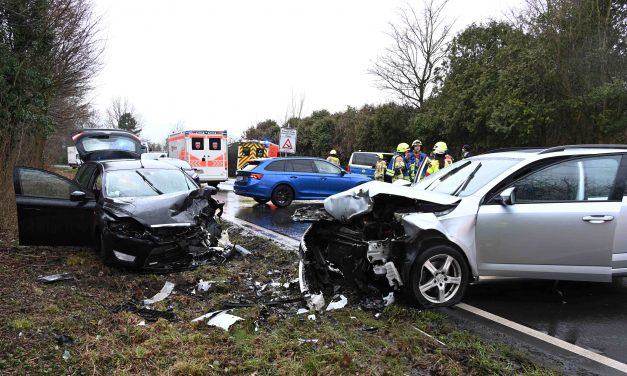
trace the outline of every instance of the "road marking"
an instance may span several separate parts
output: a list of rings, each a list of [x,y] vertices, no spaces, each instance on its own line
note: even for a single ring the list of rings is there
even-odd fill
[[[298,250],[300,243],[300,241],[289,237],[279,233],[254,224],[234,217],[223,213],[222,217],[226,220],[233,223],[238,226],[246,229],[252,232],[270,239],[282,245],[287,247],[292,250]]]
[[[464,303],[460,303],[455,306],[464,310],[520,332],[571,352],[586,358],[623,372],[627,373],[627,365],[615,360],[585,349],[549,335],[535,330],[493,314],[490,313]]]

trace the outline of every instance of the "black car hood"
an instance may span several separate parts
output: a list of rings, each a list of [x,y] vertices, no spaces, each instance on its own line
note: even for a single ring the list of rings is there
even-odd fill
[[[147,226],[190,223],[188,224],[196,224],[196,220],[202,209],[208,205],[208,201],[206,197],[202,195],[200,190],[196,190],[189,192],[184,192],[144,197],[115,198],[115,199],[108,198],[104,199],[103,209],[118,218],[133,218],[143,225]]]

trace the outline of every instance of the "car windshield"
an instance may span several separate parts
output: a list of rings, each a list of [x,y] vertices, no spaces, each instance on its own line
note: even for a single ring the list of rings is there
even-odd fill
[[[110,198],[154,196],[157,195],[192,190],[197,188],[193,182],[180,170],[158,169],[138,169],[136,170],[120,170],[107,172],[105,176],[105,196]]]
[[[521,161],[520,159],[510,158],[479,158],[459,161],[422,180],[414,185],[415,188],[464,197],[472,194],[514,165]]]

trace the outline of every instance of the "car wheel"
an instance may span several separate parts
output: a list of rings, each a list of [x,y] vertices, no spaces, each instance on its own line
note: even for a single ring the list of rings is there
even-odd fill
[[[271,198],[272,203],[278,207],[286,207],[290,205],[293,200],[294,196],[294,192],[293,192],[292,188],[287,185],[283,184],[278,186],[273,190]]]
[[[101,259],[102,259],[104,264],[108,266],[112,266],[114,263],[115,259],[112,250],[106,243],[103,238],[102,233],[99,237],[99,252]]]
[[[453,305],[459,302],[464,294],[469,281],[469,269],[461,253],[456,249],[448,245],[437,245],[428,248],[424,252],[420,253],[414,262],[410,277],[410,287],[411,297],[420,305],[426,308],[435,307],[444,307]]]
[[[261,198],[254,198],[255,201],[260,204],[265,204],[269,201],[270,201],[269,199]]]

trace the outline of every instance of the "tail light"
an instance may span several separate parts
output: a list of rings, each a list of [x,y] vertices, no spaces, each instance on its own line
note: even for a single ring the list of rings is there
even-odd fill
[[[251,173],[250,177],[257,180],[261,180],[263,176],[263,174],[257,173]]]
[[[350,165],[347,166],[347,171],[350,172]]]

